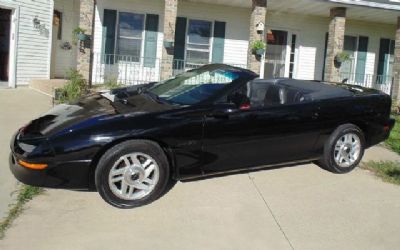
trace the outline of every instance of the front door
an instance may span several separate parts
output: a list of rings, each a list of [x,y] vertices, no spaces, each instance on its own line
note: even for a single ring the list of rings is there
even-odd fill
[[[281,77],[285,77],[286,67],[286,58],[288,46],[288,32],[280,30],[269,30],[266,37],[267,39],[267,45],[265,59],[264,77],[265,79]]]
[[[5,9],[1,9],[0,7],[0,85],[3,85],[8,86],[9,74],[9,68],[10,48],[10,40],[11,18],[11,10]],[[1,83],[3,82],[4,84]]]

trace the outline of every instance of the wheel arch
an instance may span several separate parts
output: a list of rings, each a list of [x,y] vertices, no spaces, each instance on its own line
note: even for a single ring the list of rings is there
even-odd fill
[[[363,133],[363,134],[365,141],[367,147],[369,144],[369,132],[370,128],[369,127],[369,123],[365,121],[359,120],[354,120],[347,123],[350,124],[357,126]]]
[[[99,162],[100,158],[110,149],[115,146],[121,143],[132,140],[143,140],[151,142],[156,144],[161,147],[167,158],[169,165],[170,165],[171,177],[175,179],[177,172],[175,168],[175,155],[173,151],[170,146],[166,143],[159,140],[153,138],[143,137],[137,137],[131,136],[133,137],[126,137],[115,140],[101,147],[101,148],[96,154],[92,160],[89,171],[89,189],[95,189],[95,171]]]

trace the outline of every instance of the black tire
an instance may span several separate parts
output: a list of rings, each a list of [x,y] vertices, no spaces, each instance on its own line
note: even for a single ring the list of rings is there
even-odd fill
[[[326,142],[324,148],[324,152],[322,158],[318,161],[320,167],[333,173],[339,174],[343,174],[348,173],[355,169],[359,164],[364,154],[365,146],[365,138],[362,130],[358,127],[352,124],[345,124],[340,126],[334,131],[330,137]],[[354,163],[348,166],[344,167],[339,166],[335,160],[335,146],[339,139],[340,139],[347,134],[353,134],[357,135],[360,141],[360,150],[358,158],[356,159]]]
[[[164,192],[167,187],[167,185],[170,181],[170,172],[168,160],[164,152],[159,145],[151,141],[143,140],[132,140],[123,142],[109,149],[100,159],[95,172],[95,183],[97,190],[102,198],[108,203],[114,207],[126,209],[142,206],[151,203],[160,197]],[[143,153],[153,158],[156,163],[157,163],[159,171],[159,176],[158,181],[155,185],[153,190],[146,196],[140,199],[132,200],[122,199],[113,193],[109,185],[108,180],[110,171],[114,165],[120,158],[122,156],[136,152]]]

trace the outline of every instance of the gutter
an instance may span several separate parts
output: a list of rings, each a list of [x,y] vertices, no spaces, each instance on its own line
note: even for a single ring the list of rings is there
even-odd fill
[[[382,9],[387,10],[400,11],[400,5],[391,4],[372,2],[374,1],[360,0],[322,0],[326,2],[327,2],[343,4],[350,5],[366,7],[373,8]]]

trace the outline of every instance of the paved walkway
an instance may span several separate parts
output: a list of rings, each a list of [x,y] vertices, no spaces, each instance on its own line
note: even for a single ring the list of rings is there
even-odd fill
[[[398,249],[400,242],[400,187],[383,182],[367,171],[358,169],[348,175],[334,175],[311,164],[223,177],[193,182],[179,183],[164,197],[152,204],[141,208],[130,210],[118,210],[104,203],[97,193],[67,191],[63,190],[49,190],[29,203],[26,210],[8,231],[4,240],[0,241],[0,249],[36,249],[40,250],[67,249],[178,249],[338,249]],[[17,90],[6,93],[0,90],[0,107],[8,107],[7,111],[1,108],[0,123],[1,136],[8,141],[11,131],[41,110],[45,110],[49,104],[46,98],[28,90]],[[380,146],[368,150],[365,159],[384,160],[400,160],[398,155]],[[1,205],[6,200],[15,183],[6,166],[1,171]],[[1,161],[4,162],[4,156],[5,143],[1,138]],[[13,104],[17,99],[21,99],[20,104]],[[4,99],[11,98],[13,102],[8,102]]]
[[[16,181],[9,170],[8,165],[8,159],[10,151],[9,145],[11,137],[18,129],[37,116],[51,108],[51,98],[28,88],[20,88],[16,89],[0,89],[0,171],[0,218],[2,218],[8,210],[8,206],[12,201],[11,193],[16,189]]]

